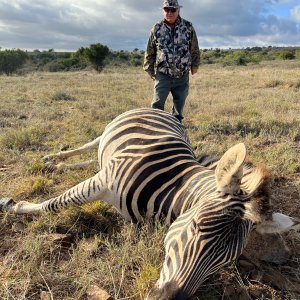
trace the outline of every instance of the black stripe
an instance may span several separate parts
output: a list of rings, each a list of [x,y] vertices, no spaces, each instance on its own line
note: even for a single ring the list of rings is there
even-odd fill
[[[147,210],[147,206],[149,198],[153,195],[154,192],[161,188],[162,185],[166,183],[171,181],[175,176],[179,174],[187,168],[194,165],[193,161],[189,162],[185,162],[159,174],[154,178],[148,182],[141,192],[139,196],[138,205],[138,210],[142,216],[146,214]],[[166,216],[174,199],[173,198],[176,192],[172,191],[168,198],[165,201],[162,208],[162,215]],[[173,185],[172,183],[172,187],[176,186],[176,188],[180,188],[184,183],[181,176]],[[170,166],[170,161],[174,161],[171,159],[160,164],[158,169],[162,169]],[[159,200],[155,200],[156,204],[160,202]],[[144,200],[147,199],[147,201]]]
[[[153,140],[150,141],[142,139],[141,141],[140,139],[140,144],[129,144],[131,145],[135,145],[138,147],[129,149],[124,149],[121,154],[132,153],[143,153],[148,154],[154,151],[158,151],[169,150],[177,148],[181,148],[183,152],[184,151],[188,150],[193,157],[193,153],[186,145],[181,139],[172,137],[164,137],[164,138],[157,140],[157,144],[153,143]],[[140,145],[146,145],[149,147],[142,147],[141,149]],[[122,149],[121,146],[120,149]]]
[[[167,123],[171,126],[175,126],[179,127],[182,126],[174,116],[169,113],[166,112],[161,110],[145,109],[136,109],[118,116],[118,117],[114,119],[110,125],[109,124],[107,129],[111,129],[108,127],[115,124],[114,123],[120,122],[123,120],[128,120],[126,119],[132,120],[132,117],[148,118],[152,118],[154,120],[161,121]]]
[[[115,141],[120,138],[124,138],[127,135],[135,135],[142,134],[150,136],[160,136],[167,135],[163,132],[156,132],[153,130],[146,128],[134,126],[130,126],[113,135],[112,136],[110,140],[106,142],[106,143],[103,147],[101,155],[101,160],[103,163],[103,156],[105,152],[105,151],[110,145],[113,141]]]
[[[124,188],[128,185],[133,175],[144,165],[149,162],[154,162],[158,160],[167,158],[173,155],[177,155],[176,157],[170,158],[162,162],[151,165],[144,169],[139,176],[135,181],[130,187],[127,195],[126,202],[127,209],[131,217],[136,220],[131,207],[134,193],[143,182],[148,179],[150,175],[165,168],[172,167],[173,164],[183,159],[190,158],[190,153],[186,149],[182,150],[171,150],[165,152],[148,156],[142,159],[140,163],[133,168],[131,173],[125,181]],[[141,215],[144,215],[146,211],[149,199],[157,189],[170,180],[178,173],[179,169],[175,168],[176,173],[170,171],[161,173],[161,171],[159,175],[152,179],[150,184],[148,183],[139,196],[138,205]],[[194,162],[191,158],[191,163],[194,164]]]

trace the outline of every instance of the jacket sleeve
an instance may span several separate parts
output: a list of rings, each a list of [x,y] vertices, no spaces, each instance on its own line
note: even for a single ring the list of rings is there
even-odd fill
[[[156,53],[156,45],[155,41],[154,34],[153,30],[151,30],[149,39],[147,45],[146,51],[144,57],[144,62],[143,69],[148,73],[151,75],[154,75],[155,73],[155,69]]]
[[[191,51],[191,67],[194,68],[198,68],[200,64],[200,52],[198,42],[197,35],[194,28],[192,30],[192,35],[191,48],[190,53]]]

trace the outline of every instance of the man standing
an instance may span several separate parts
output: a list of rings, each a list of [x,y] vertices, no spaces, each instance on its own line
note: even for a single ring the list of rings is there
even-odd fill
[[[177,0],[164,0],[163,5],[163,20],[155,24],[151,31],[146,50],[144,60],[144,69],[155,82],[153,100],[151,104],[152,108],[164,109],[166,99],[170,91],[173,97],[173,103],[172,114],[181,122],[183,118],[183,109],[189,88],[189,69],[193,75],[197,72],[200,61],[200,54],[196,32],[190,22],[180,17],[180,7]]]

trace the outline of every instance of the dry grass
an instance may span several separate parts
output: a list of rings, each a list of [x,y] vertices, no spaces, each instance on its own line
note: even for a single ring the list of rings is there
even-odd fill
[[[1,214],[0,239],[0,299],[40,299],[40,291],[47,291],[56,299],[86,299],[85,292],[90,285],[95,284],[105,289],[117,299],[142,299],[157,279],[163,258],[162,242],[166,229],[159,226],[152,227],[147,225],[137,227],[123,221],[113,209],[103,203],[77,208],[71,208],[56,215],[30,216],[14,216]],[[140,69],[109,69],[100,74],[92,72],[57,73],[35,73],[22,77],[0,77],[0,196],[10,196],[16,199],[39,202],[59,193],[93,174],[97,170],[69,171],[61,174],[45,172],[41,159],[43,155],[58,151],[63,145],[78,146],[100,135],[106,125],[117,115],[132,108],[150,106],[153,84]],[[220,155],[232,144],[241,141],[245,141],[251,160],[268,165],[273,175],[272,187],[275,205],[278,210],[298,217],[300,213],[300,155],[300,88],[300,61],[268,63],[245,67],[235,67],[203,66],[198,74],[191,79],[190,93],[186,106],[184,123],[197,154],[206,153]],[[290,286],[278,284],[278,280],[254,280],[238,266],[233,265],[213,276],[200,290],[197,299],[247,299],[248,295],[254,299],[299,299],[299,292]],[[297,232],[284,236],[292,251],[292,256],[284,266],[273,266],[273,270],[277,271],[296,284],[300,283],[300,238]],[[64,240],[55,243],[52,237],[61,233]],[[169,100],[167,110],[171,109]]]

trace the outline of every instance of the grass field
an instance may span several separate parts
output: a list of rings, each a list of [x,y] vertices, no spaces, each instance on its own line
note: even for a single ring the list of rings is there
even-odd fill
[[[81,208],[73,207],[56,215],[24,216],[0,214],[0,299],[41,299],[42,290],[44,299],[86,299],[86,291],[90,286],[95,285],[105,290],[116,299],[143,299],[158,278],[164,254],[162,244],[166,229],[159,225],[137,227],[123,220],[111,207],[102,203],[94,203]],[[67,73],[35,73],[20,77],[0,76],[0,197],[13,197],[16,201],[25,200],[37,203],[59,194],[68,188],[93,175],[98,170],[92,169],[79,171],[47,172],[40,157],[67,147],[74,148],[100,135],[106,126],[114,117],[127,110],[138,107],[149,107],[152,97],[153,83],[140,68],[111,69],[99,74],[91,71]],[[250,160],[267,165],[272,175],[271,186],[273,203],[277,211],[296,217],[300,214],[300,62],[300,61],[269,62],[243,67],[223,67],[215,65],[204,65],[190,81],[190,94],[186,102],[184,123],[197,156],[206,152],[219,157],[232,145],[239,142],[245,142]],[[300,299],[300,233],[292,232],[281,237],[290,249],[291,255],[283,264],[267,263],[251,257],[222,269],[202,286],[194,299]],[[95,154],[81,156],[81,159],[97,158]],[[169,99],[166,110],[171,109],[171,99]]]

